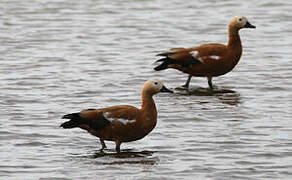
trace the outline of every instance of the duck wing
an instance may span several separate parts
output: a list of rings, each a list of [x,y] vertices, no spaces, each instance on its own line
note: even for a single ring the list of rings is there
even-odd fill
[[[65,122],[60,125],[62,127],[66,129],[67,128],[73,128],[78,127],[82,128],[87,127],[84,129],[91,129],[95,130],[95,131],[104,129],[106,126],[112,123],[116,123],[118,122],[126,124],[133,121],[137,116],[137,112],[140,110],[135,107],[126,105],[122,105],[120,106],[115,106],[107,108],[99,109],[87,109],[77,113],[73,113],[69,114],[63,116],[62,119],[70,119],[70,121]]]
[[[173,48],[168,51],[156,55],[159,56],[164,56],[164,58],[162,58],[156,61],[157,62],[162,62],[162,63],[154,68],[154,70],[158,71],[163,70],[169,68],[168,66],[172,64],[179,65],[183,67],[183,68],[187,68],[191,65],[201,64],[202,63],[200,59],[195,56],[198,54],[197,50],[194,50],[190,48]]]

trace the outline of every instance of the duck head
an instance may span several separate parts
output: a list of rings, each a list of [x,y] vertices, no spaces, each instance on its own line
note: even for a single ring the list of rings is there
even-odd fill
[[[173,91],[169,89],[164,86],[161,80],[157,80],[156,79],[152,80],[149,80],[144,83],[143,90],[141,90],[145,93],[152,95],[156,94],[160,92],[174,93],[173,92]]]
[[[235,16],[231,21],[229,25],[230,28],[234,28],[238,30],[244,28],[256,28],[256,26],[255,26],[250,23],[249,22],[247,18],[243,16]]]

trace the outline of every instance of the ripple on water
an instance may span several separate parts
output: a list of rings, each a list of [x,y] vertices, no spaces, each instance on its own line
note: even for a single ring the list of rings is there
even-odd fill
[[[4,179],[16,179],[22,177],[29,179],[117,179],[188,179],[194,177],[200,179],[291,179],[291,116],[291,44],[290,36],[291,2],[287,1],[192,1],[182,4],[175,1],[106,1],[24,1],[2,0],[0,16],[1,27],[0,32],[0,110],[1,114],[0,133],[0,176]],[[166,86],[174,90],[175,94],[157,94],[155,98],[158,114],[157,126],[148,136],[141,140],[122,144],[122,154],[115,154],[114,143],[107,142],[109,149],[101,153],[99,141],[80,129],[64,130],[58,127],[62,122],[61,117],[65,114],[89,108],[98,108],[121,104],[141,105],[141,89],[145,80],[154,78],[162,79]],[[176,88],[185,83],[187,75],[174,70],[155,72],[153,68],[156,54],[173,47],[189,47],[212,42],[226,43],[227,35],[227,24],[231,17],[240,14],[247,16],[250,22],[258,26],[255,30],[244,29],[240,33],[243,46],[242,59],[233,71],[221,77],[214,78],[215,91],[209,91],[205,78],[192,78],[190,92]]]

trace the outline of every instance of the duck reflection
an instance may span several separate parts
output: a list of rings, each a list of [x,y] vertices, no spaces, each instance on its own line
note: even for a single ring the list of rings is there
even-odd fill
[[[175,89],[179,91],[179,94],[186,95],[205,96],[212,96],[216,97],[224,104],[235,106],[241,103],[241,100],[240,93],[230,89],[222,87],[211,90],[208,88],[197,87],[189,89],[188,91],[179,87]]]
[[[133,151],[130,149],[126,149],[120,152],[121,153],[111,152],[107,152],[103,150],[102,151],[100,150],[94,153],[93,158],[106,157],[104,156],[119,158],[127,158],[142,157],[153,156],[151,155],[155,152],[153,151]]]
[[[152,157],[154,151],[133,151],[130,149],[126,149],[118,153],[114,152],[101,151],[97,151],[92,155],[89,157],[94,159],[107,157],[107,159],[104,163],[103,161],[102,164],[107,165],[112,165],[131,164],[136,164],[151,165],[158,164],[156,163],[160,160],[156,157]]]
[[[223,104],[233,105],[231,106],[236,106],[241,103],[241,98],[239,93],[235,91],[231,90],[229,91],[231,92],[219,93],[215,95]]]

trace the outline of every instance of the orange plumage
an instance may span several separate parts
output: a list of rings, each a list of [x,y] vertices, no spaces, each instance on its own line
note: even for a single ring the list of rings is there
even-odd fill
[[[212,78],[223,75],[231,71],[236,65],[239,61],[242,53],[242,47],[240,38],[239,34],[239,30],[243,28],[255,28],[255,26],[251,25],[245,17],[241,17],[235,16],[231,21],[228,27],[229,37],[229,41],[227,45],[215,43],[204,44],[196,47],[188,48],[173,48],[166,52],[158,54],[158,56],[164,56],[164,58],[158,60],[157,62],[162,62],[161,64],[154,68],[157,71],[163,70],[169,68],[173,68],[183,72],[189,74],[188,79],[184,87],[188,89],[190,81],[192,76],[201,77],[207,77],[210,89],[213,89]]]
[[[155,104],[152,96],[159,92],[173,92],[164,86],[160,80],[150,80],[145,82],[142,92],[142,105],[141,109],[128,105],[122,105],[99,109],[90,109],[81,111],[81,112],[64,115],[62,119],[70,119],[70,121],[64,122],[60,127],[67,128],[73,128],[78,127],[82,129],[86,130],[91,134],[99,138],[102,145],[102,149],[106,148],[104,140],[115,141],[116,145],[116,151],[120,153],[120,144],[123,142],[128,142],[137,140],[141,139],[151,132],[156,125],[157,119],[157,112]]]

